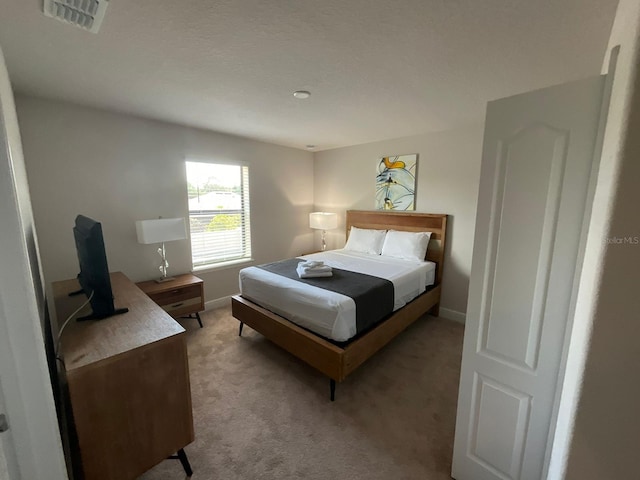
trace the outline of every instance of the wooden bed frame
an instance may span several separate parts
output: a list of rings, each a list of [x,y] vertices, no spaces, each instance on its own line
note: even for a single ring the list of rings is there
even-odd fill
[[[416,320],[428,312],[438,316],[446,239],[447,214],[435,214],[372,211],[347,211],[346,226],[347,236],[352,225],[359,228],[411,231],[431,231],[432,235],[425,259],[437,263],[435,283],[430,289],[391,315],[365,334],[341,347],[296,325],[280,316],[269,311],[238,295],[232,296],[232,314],[240,323],[239,335],[241,335],[243,324],[247,324],[273,342],[329,377],[331,401],[335,399],[335,384],[343,380],[359,366]]]

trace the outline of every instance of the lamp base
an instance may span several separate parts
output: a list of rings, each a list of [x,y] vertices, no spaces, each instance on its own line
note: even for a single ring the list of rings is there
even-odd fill
[[[174,277],[162,277],[160,278],[155,280],[156,283],[163,283],[174,280],[176,278]]]

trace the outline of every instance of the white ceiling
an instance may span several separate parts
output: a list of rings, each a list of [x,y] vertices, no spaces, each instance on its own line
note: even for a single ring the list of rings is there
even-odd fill
[[[599,73],[618,0],[133,0],[111,0],[100,32],[95,35],[42,15],[41,0],[0,0],[0,40],[15,89],[22,93],[74,102],[243,136],[299,148],[314,143],[318,150],[453,128],[483,119],[486,101]],[[295,100],[291,92],[301,89],[313,92],[309,100]]]

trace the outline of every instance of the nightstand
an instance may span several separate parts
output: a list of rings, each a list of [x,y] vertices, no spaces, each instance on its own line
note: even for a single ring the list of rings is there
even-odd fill
[[[176,275],[174,279],[166,282],[158,283],[153,280],[135,284],[157,304],[173,317],[177,319],[183,317],[196,318],[201,328],[203,327],[199,312],[204,310],[204,305],[203,280],[191,274]]]

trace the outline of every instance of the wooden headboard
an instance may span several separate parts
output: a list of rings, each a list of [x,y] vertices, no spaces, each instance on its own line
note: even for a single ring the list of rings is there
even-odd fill
[[[407,212],[347,210],[346,215],[346,234],[348,238],[351,226],[367,229],[377,229],[407,231],[419,232],[424,231],[432,232],[431,239],[427,250],[426,259],[437,264],[436,276],[436,284],[440,284],[442,280],[445,247],[446,243],[446,234],[447,214],[435,214]]]

